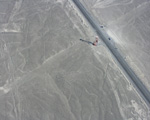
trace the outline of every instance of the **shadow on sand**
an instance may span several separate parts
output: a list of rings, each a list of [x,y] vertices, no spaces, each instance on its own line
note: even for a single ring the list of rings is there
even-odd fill
[[[80,41],[85,42],[85,43],[93,45],[93,42],[91,42],[86,40],[80,39]]]

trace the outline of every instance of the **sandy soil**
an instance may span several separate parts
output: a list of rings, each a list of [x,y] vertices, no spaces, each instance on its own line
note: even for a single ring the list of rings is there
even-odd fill
[[[150,36],[150,20],[149,22],[150,16],[150,11],[149,13],[150,7],[149,8],[150,2],[146,0],[103,0],[105,1],[99,0],[80,0],[86,7],[93,16],[98,20],[99,20],[100,24],[104,25],[106,30],[110,36],[111,37],[115,39],[116,46],[117,46],[125,57],[126,61],[129,63],[132,68],[140,78],[145,85],[150,91],[150,77],[149,73],[150,67],[149,60],[150,62],[150,44],[149,40]]]
[[[107,48],[103,45],[96,47],[79,40],[80,38],[92,42],[96,34],[71,1],[63,0],[23,0],[13,0],[9,1],[0,1],[0,14],[1,18],[0,27],[0,120],[149,120],[149,109],[136,92],[113,59]]]

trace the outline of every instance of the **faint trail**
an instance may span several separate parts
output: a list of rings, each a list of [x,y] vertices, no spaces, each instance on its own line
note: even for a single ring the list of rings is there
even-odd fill
[[[11,15],[9,19],[9,22],[12,22],[14,19],[14,17],[17,13],[21,7],[23,0],[20,0],[16,1],[16,2],[12,11]]]
[[[109,25],[112,25],[112,23],[115,24],[123,20],[126,20],[128,18],[129,19],[130,17],[130,21],[129,21],[124,25],[122,27],[126,26],[128,23],[128,25],[132,23],[130,22],[134,22],[134,19],[138,18],[139,16],[145,13],[146,9],[144,8],[147,8],[150,4],[150,2],[143,2],[143,3],[134,8],[128,12],[123,15],[119,17],[114,21],[110,22]]]
[[[9,83],[4,86],[4,88],[1,88],[0,86],[0,90],[4,90],[2,91],[4,92],[0,91],[0,96],[4,95],[5,94],[11,90],[14,89],[16,89],[16,86],[19,86],[25,83],[26,82],[31,81],[34,77],[35,76],[39,76],[39,74],[35,72],[39,69],[41,69],[41,68],[46,66],[49,61],[55,59],[56,56],[57,58],[57,56],[62,54],[70,49],[76,45],[80,44],[79,43],[79,42],[80,41],[76,42],[72,45],[70,45],[65,49],[59,51],[59,52],[45,60],[42,65],[40,65],[33,70],[26,74],[22,77],[19,79],[15,81],[12,81],[10,85]]]
[[[7,23],[5,24],[0,25],[0,33],[8,33],[6,32],[13,33],[20,33],[21,31],[21,24],[20,23],[16,23],[14,20],[16,14],[17,15],[18,12],[21,7],[23,0],[16,0],[16,1],[13,8],[11,12],[11,15],[10,15]]]
[[[126,0],[122,1],[112,0],[104,0],[106,1],[97,0],[94,6],[92,7],[95,8],[104,8],[114,6],[121,5],[125,5],[130,4],[134,1],[132,0]]]

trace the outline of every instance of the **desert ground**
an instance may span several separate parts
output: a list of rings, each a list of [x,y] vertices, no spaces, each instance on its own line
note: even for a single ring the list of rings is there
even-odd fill
[[[72,1],[73,0],[1,0],[0,3],[0,120],[150,120],[150,112],[148,107],[128,79],[125,74],[120,68],[112,55],[104,43],[98,46],[94,46],[91,44],[87,44],[94,41],[97,35],[93,29]],[[89,4],[88,1],[83,1],[83,3]],[[120,1],[115,4],[122,4]],[[82,42],[80,39],[86,40]],[[126,50],[124,53],[128,54]],[[108,28],[113,29],[110,27],[105,27]],[[128,42],[122,41],[128,44]],[[134,45],[132,47],[136,48]]]
[[[80,0],[89,12],[98,20],[100,24],[104,26],[105,29],[112,39],[116,40],[114,42],[116,46],[120,51],[124,57],[125,59],[147,88],[150,92],[150,73],[149,75],[150,67],[150,63],[149,65],[150,59],[150,11],[150,1],[148,0],[91,0]]]

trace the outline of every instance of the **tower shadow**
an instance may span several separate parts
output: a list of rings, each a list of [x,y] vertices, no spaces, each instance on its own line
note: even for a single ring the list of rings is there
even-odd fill
[[[80,41],[85,42],[85,43],[93,45],[93,42],[81,39],[80,40]]]

